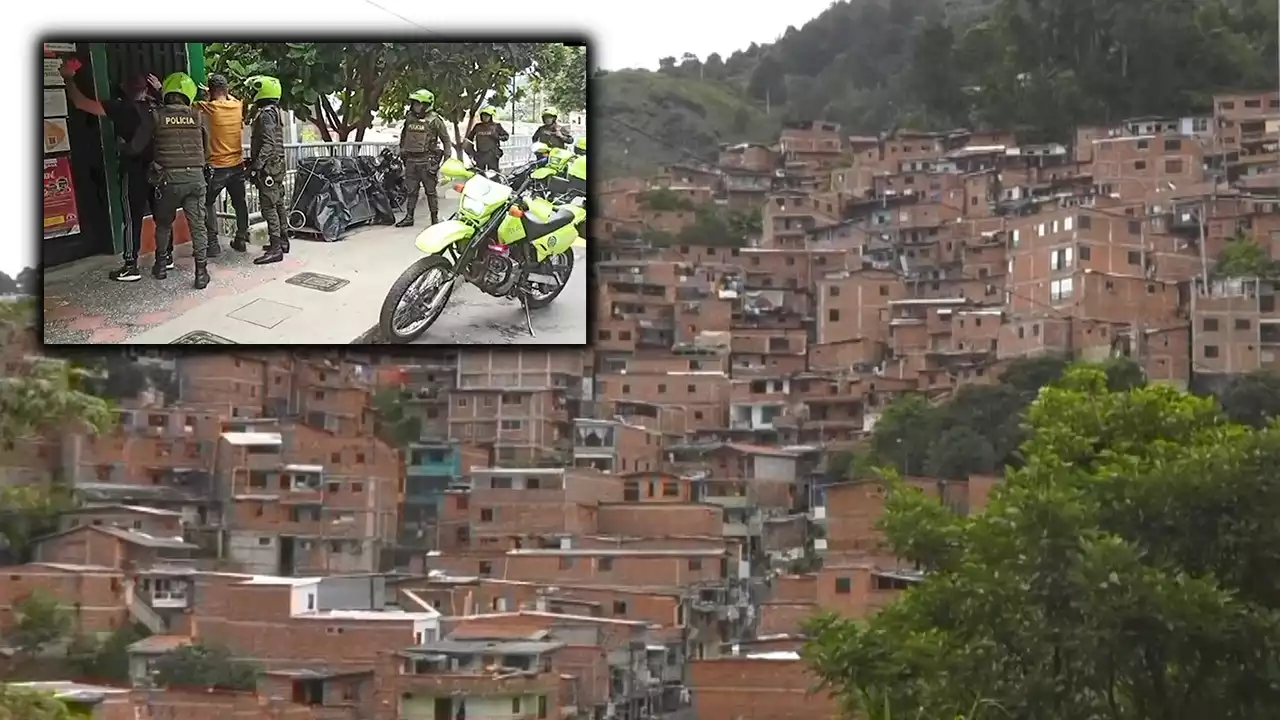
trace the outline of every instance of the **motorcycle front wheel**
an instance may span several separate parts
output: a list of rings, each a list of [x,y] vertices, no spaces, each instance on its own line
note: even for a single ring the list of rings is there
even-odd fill
[[[393,284],[382,304],[379,321],[380,333],[386,341],[396,344],[410,343],[423,335],[430,326],[436,322],[449,302],[454,284],[453,265],[440,255],[432,255],[418,260],[404,271]]]

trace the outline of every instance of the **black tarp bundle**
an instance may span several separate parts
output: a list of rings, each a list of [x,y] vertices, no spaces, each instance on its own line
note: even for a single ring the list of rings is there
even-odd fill
[[[289,222],[292,229],[315,233],[327,242],[339,241],[350,228],[366,224],[390,225],[395,222],[391,201],[375,178],[375,158],[363,156],[351,157],[318,157],[300,159],[295,175],[294,193],[290,207]]]

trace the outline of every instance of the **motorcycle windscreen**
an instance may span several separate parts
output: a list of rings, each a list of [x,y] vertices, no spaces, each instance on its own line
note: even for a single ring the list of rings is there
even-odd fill
[[[395,221],[390,199],[375,181],[373,158],[359,157],[318,157],[300,159],[295,176],[295,188],[290,210],[300,212],[303,219],[303,225],[292,229],[313,233],[327,242],[339,241],[354,227],[369,224],[391,224]]]

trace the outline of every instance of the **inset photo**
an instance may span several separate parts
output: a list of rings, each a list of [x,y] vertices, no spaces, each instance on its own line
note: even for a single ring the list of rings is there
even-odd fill
[[[42,294],[45,345],[309,345],[392,344],[462,345],[587,344],[586,183],[587,44],[567,33],[562,38],[476,41],[175,42],[43,41],[44,227],[37,268],[26,268],[27,292]]]

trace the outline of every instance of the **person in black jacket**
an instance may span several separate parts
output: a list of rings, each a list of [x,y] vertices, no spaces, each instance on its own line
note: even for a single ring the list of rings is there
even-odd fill
[[[112,121],[118,138],[120,155],[120,179],[125,208],[126,235],[122,266],[108,275],[112,280],[123,282],[137,282],[142,276],[138,268],[143,218],[153,212],[154,188],[148,181],[147,172],[152,160],[150,144],[136,154],[128,154],[128,148],[142,122],[158,104],[159,79],[150,73],[136,73],[120,85],[124,96],[117,99],[97,100],[86,96],[77,86],[74,69],[65,62],[60,71],[65,80],[68,97],[77,109]],[[170,269],[174,268],[172,256],[156,259]]]

